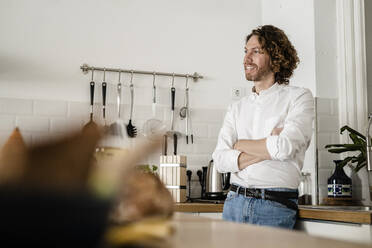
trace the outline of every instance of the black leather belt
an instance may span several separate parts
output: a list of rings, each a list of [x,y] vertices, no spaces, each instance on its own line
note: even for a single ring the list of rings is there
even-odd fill
[[[298,207],[296,203],[290,200],[291,199],[298,199],[298,192],[273,191],[262,189],[254,189],[242,187],[235,185],[231,185],[231,186],[230,190],[239,194],[241,194],[247,197],[251,197],[259,199],[264,199],[274,201],[284,205],[289,208],[297,211]],[[264,191],[264,194],[261,193]]]

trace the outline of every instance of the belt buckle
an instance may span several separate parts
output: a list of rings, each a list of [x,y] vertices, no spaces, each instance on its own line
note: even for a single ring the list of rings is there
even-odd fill
[[[256,189],[254,193],[254,197],[260,199],[261,197],[261,190],[260,189]]]
[[[247,197],[248,197],[247,192],[247,188],[244,188],[244,196]]]

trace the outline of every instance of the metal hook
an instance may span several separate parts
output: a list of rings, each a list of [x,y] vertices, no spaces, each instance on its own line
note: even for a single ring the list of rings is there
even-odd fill
[[[133,78],[133,70],[131,70],[131,74],[130,85],[133,86],[132,80]]]
[[[156,73],[154,70],[153,75],[153,88],[155,88],[155,81]]]
[[[153,75],[153,94],[152,98],[153,96],[153,100],[152,104],[153,102],[153,108],[152,106],[153,110],[153,116],[155,116],[155,113],[156,109],[155,111],[156,97],[156,88],[155,83],[156,73],[154,70]]]
[[[172,87],[174,87],[174,83],[175,73],[173,73],[172,76]]]
[[[104,73],[103,78],[103,82],[105,82],[105,78],[106,68],[104,66]]]
[[[188,84],[189,74],[186,74],[186,89],[188,89]]]
[[[93,77],[94,73],[94,67],[92,70],[92,77],[91,81],[95,81],[92,79],[94,79],[94,75]]]

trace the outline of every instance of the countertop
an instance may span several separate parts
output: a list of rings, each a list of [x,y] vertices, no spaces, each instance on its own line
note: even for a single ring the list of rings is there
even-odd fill
[[[182,213],[176,213],[171,221],[175,231],[171,237],[167,238],[165,243],[162,244],[162,247],[190,248],[207,247],[223,248],[244,247],[256,247],[263,248],[267,247],[284,248],[295,248],[299,247],[304,248],[329,248],[333,247],[344,248],[356,248],[371,247],[366,245],[311,236],[298,231],[244,224],[235,223],[189,215]]]
[[[351,210],[326,208],[318,208],[311,206],[312,207],[299,205],[299,219],[308,219],[321,220],[334,221],[354,223],[363,224],[372,224],[372,211],[363,211]],[[205,203],[175,203],[175,212],[184,212],[215,213],[219,213],[223,211],[223,204]]]

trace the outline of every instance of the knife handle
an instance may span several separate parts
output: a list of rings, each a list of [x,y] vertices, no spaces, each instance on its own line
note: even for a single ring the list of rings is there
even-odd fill
[[[105,114],[106,100],[106,96],[107,84],[108,83],[104,82],[102,84],[102,89],[103,105],[103,116],[105,119]]]
[[[176,90],[173,86],[171,89],[171,109],[173,112],[175,105],[175,94]]]
[[[167,154],[167,135],[164,135],[163,138],[163,152],[162,152],[165,157]]]
[[[102,92],[103,102],[103,106],[106,106],[106,96],[107,84],[108,83],[104,82],[102,84]]]
[[[94,98],[94,93],[95,85],[94,81],[91,81],[90,84],[90,102],[91,108],[90,119],[92,122],[93,118],[93,114]]]
[[[95,85],[94,81],[91,81],[90,84],[90,105],[93,106],[94,100],[94,91]]]
[[[173,134],[174,142],[174,155],[177,155],[177,134]]]

